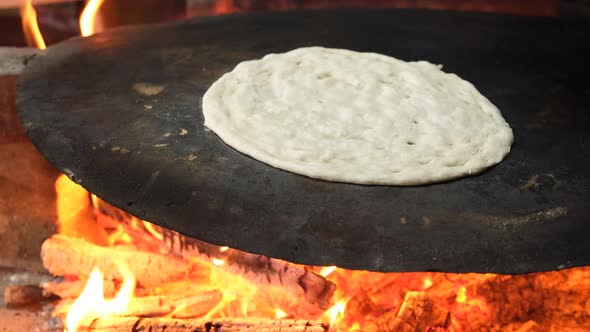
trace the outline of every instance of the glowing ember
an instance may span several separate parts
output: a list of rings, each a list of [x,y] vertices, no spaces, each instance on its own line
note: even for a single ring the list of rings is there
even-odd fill
[[[464,287],[460,287],[457,293],[456,300],[457,303],[465,303],[467,300],[466,292],[466,288]]]
[[[276,308],[276,312],[275,317],[278,319],[280,319],[288,316],[288,314],[279,308]]]
[[[143,225],[148,232],[153,235],[156,239],[161,240],[163,240],[164,237],[162,233],[157,230],[156,229],[153,224],[144,221],[143,224]]]
[[[429,278],[425,278],[423,282],[423,289],[427,289],[431,287],[433,284],[432,280]]]
[[[46,45],[38,25],[36,12],[32,4],[32,0],[26,0],[23,6],[21,7],[20,12],[23,29],[28,45],[34,46],[33,45],[40,49],[46,49]]]
[[[100,25],[98,24],[97,15],[99,9],[103,2],[103,0],[90,0],[87,4],[82,13],[79,20],[81,35],[85,37],[93,34],[100,31]]]
[[[329,267],[324,267],[320,270],[319,274],[324,277],[326,277],[328,276],[338,268],[335,266],[327,266]]]
[[[97,318],[102,317],[125,313],[130,302],[133,297],[136,282],[133,273],[129,271],[125,265],[119,263],[119,269],[123,279],[123,282],[117,295],[111,300],[106,300],[104,297],[103,273],[95,268],[91,273],[84,289],[78,298],[73,302],[66,318],[66,331],[71,332],[79,331],[80,326],[88,326],[88,323]]]
[[[224,261],[220,259],[214,258],[212,258],[212,263],[218,266],[222,266],[224,263]]]

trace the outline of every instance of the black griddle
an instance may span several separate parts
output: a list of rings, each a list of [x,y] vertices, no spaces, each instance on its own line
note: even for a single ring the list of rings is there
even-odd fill
[[[33,142],[54,165],[94,194],[140,218],[205,241],[300,263],[382,271],[431,271],[520,273],[558,269],[590,264],[590,217],[589,198],[590,134],[589,27],[561,20],[444,12],[376,10],[341,10],[333,11],[276,13],[194,19],[170,24],[130,27],[59,43],[33,59],[21,76],[17,99],[19,114]],[[507,159],[486,173],[446,183],[416,187],[364,186],[321,181],[275,169],[235,151],[204,127],[200,100],[210,84],[241,61],[258,58],[266,54],[313,45],[376,52],[407,60],[424,60],[444,65],[444,69],[470,81],[500,109],[515,132],[515,143]],[[147,96],[132,88],[137,83],[165,86],[158,95]]]

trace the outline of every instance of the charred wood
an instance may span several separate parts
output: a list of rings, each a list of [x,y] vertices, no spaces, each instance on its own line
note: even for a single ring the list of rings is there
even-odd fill
[[[336,287],[333,282],[319,275],[305,267],[260,255],[252,254],[229,248],[223,251],[217,246],[195,239],[187,237],[173,231],[161,229],[163,240],[170,248],[172,252],[187,258],[198,257],[209,259],[221,259],[225,262],[220,268],[230,273],[240,275],[266,290],[269,286],[279,289],[283,293],[282,297],[286,300],[294,297],[305,300],[304,303],[317,307],[316,312],[323,311],[331,305],[331,299]],[[308,313],[314,311],[311,307],[307,309]]]
[[[361,289],[349,300],[346,306],[346,315],[344,316],[344,320],[347,321],[348,325],[352,325],[358,317],[367,317],[373,315],[378,312],[378,308],[373,301],[369,296],[365,290]]]
[[[168,255],[181,257],[189,261],[202,260],[209,262],[213,259],[220,259],[225,262],[219,269],[226,272],[241,276],[267,292],[270,287],[275,289],[273,295],[275,301],[289,301],[295,298],[304,300],[305,307],[301,310],[308,314],[322,312],[332,304],[331,299],[336,287],[334,283],[305,267],[260,255],[251,254],[229,248],[222,251],[222,247],[184,236],[174,231],[168,230],[149,223],[144,223],[142,227],[137,227],[138,219],[96,198],[95,205],[98,220],[103,224],[124,225],[130,235],[135,240],[143,247],[148,247],[159,252],[167,252]]]
[[[48,298],[43,294],[43,289],[35,285],[9,285],[4,290],[4,301],[7,307],[16,307],[39,303]]]
[[[130,237],[133,241],[134,246],[139,250],[144,251],[163,254],[168,254],[170,250],[165,244],[146,229],[144,222],[137,218],[105,202],[99,198],[93,195],[92,198],[94,217],[98,225],[104,230],[110,234],[113,244],[117,244],[117,236],[112,232],[118,232],[122,235],[124,234]]]
[[[377,323],[379,331],[390,332],[418,332],[425,331],[436,328],[446,328],[450,325],[451,319],[449,312],[436,304],[433,300],[425,296],[424,292],[407,292],[403,302],[396,314],[394,315],[387,313],[381,317]]]

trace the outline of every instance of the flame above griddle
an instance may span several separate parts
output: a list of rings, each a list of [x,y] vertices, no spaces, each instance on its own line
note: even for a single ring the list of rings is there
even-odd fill
[[[85,37],[89,36],[102,30],[98,17],[99,10],[104,0],[89,0],[87,4],[81,14],[79,22],[81,35]]]
[[[40,49],[46,49],[46,44],[38,23],[36,11],[31,0],[26,0],[20,10],[20,14],[24,33],[28,45],[32,47],[36,47]],[[105,0],[89,0],[82,11],[79,20],[80,30],[81,36],[86,37],[101,31],[103,30],[99,14],[100,14],[99,10]]]
[[[38,25],[36,12],[32,4],[32,0],[26,0],[20,10],[21,20],[25,37],[27,41],[28,45],[36,47],[40,49],[46,49],[46,45]]]

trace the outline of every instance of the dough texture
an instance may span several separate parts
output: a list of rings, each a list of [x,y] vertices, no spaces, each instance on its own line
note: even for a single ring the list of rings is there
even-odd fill
[[[226,143],[241,152],[277,168],[319,179],[360,184],[401,185],[417,185],[449,180],[477,173],[501,161],[509,153],[513,139],[512,131],[498,109],[470,83],[453,74],[443,72],[439,66],[424,61],[406,62],[384,55],[318,47],[296,49],[282,54],[270,54],[261,59],[242,62],[215,82],[203,96],[203,109],[206,126],[214,132]]]

